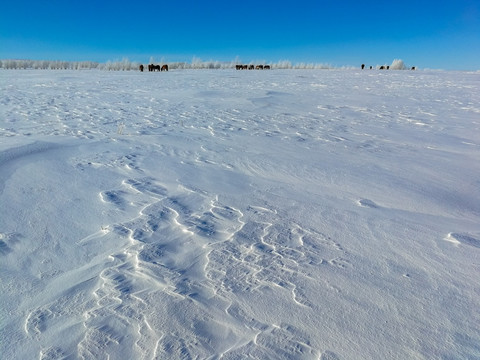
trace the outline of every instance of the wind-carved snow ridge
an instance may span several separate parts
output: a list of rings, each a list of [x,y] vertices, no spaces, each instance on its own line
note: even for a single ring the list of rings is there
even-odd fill
[[[38,141],[31,144],[26,145],[15,148],[13,148],[0,152],[0,167],[10,162],[13,162],[24,157],[27,157],[31,155],[35,155],[43,153],[53,149],[59,148],[61,145],[54,143],[40,142]]]
[[[120,188],[104,191],[100,198],[109,206],[123,210],[130,197],[141,195],[143,205],[136,218],[122,223],[108,225],[110,235],[128,239],[120,252],[110,254],[94,291],[95,306],[84,311],[85,336],[78,346],[79,354],[85,358],[95,357],[99,354],[114,354],[122,348],[122,357],[127,350],[129,357],[151,358],[154,354],[161,357],[195,356],[209,349],[228,358],[249,354],[257,359],[274,354],[278,356],[299,356],[312,359],[319,354],[312,346],[307,334],[287,323],[277,325],[254,320],[255,316],[237,299],[272,291],[289,292],[292,304],[314,310],[315,306],[305,293],[307,282],[313,278],[308,269],[317,264],[316,256],[331,253],[332,257],[320,262],[335,267],[344,267],[348,262],[341,247],[324,236],[293,223],[281,223],[276,210],[255,206],[248,207],[246,214],[235,208],[194,190],[180,187],[173,192],[152,179],[128,179],[123,181]],[[182,333],[170,333],[158,313],[165,313],[169,322],[181,324],[175,328]],[[193,317],[193,330],[186,327],[182,318],[186,313]],[[126,338],[127,328],[136,328],[136,336]],[[212,304],[218,307],[215,318],[211,318]],[[228,326],[223,329],[218,317]],[[158,341],[157,347],[152,349],[151,344]]]

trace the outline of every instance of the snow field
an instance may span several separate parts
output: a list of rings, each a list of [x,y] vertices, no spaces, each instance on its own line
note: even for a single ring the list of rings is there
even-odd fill
[[[257,72],[186,70],[157,74],[30,70],[26,71],[0,71],[0,202],[1,352],[6,359],[164,359],[168,358],[279,359],[420,359],[443,358],[473,359],[480,356],[478,328],[480,303],[478,288],[480,237],[480,198],[479,73],[407,71],[280,70]]]

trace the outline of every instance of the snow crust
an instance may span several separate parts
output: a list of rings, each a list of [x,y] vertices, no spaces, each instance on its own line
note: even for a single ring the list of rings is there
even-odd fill
[[[0,265],[1,353],[3,359],[472,359],[480,358],[480,128],[480,74],[463,72],[326,70],[218,71],[179,70],[162,73],[79,71],[0,71]]]

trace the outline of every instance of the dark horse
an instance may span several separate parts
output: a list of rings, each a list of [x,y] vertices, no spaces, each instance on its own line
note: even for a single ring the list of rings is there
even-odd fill
[[[168,71],[168,65],[166,64],[162,66],[160,70],[161,71]]]
[[[161,71],[161,69],[160,65],[149,64],[148,67],[148,71],[154,71],[152,72],[159,70],[157,71]]]
[[[144,66],[142,64],[139,66],[139,69],[142,73],[144,70]]]

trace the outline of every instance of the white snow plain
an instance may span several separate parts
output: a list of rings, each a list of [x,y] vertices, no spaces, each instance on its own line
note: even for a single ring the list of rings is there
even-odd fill
[[[480,359],[480,73],[424,71],[297,70],[246,71],[226,70],[182,70],[165,73],[136,72],[0,70],[0,202],[1,358],[12,359]]]

